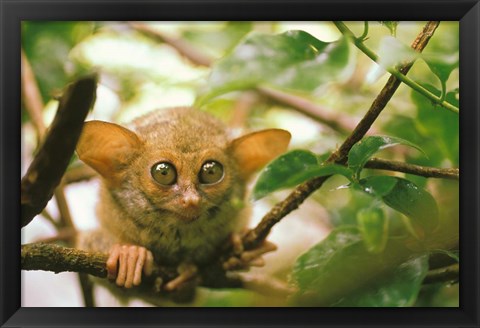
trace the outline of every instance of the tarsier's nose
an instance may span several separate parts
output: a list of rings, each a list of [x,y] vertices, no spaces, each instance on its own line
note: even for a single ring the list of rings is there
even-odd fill
[[[200,196],[197,192],[196,190],[189,189],[187,190],[186,190],[181,198],[181,205],[186,209],[196,209],[199,207],[200,203]]]

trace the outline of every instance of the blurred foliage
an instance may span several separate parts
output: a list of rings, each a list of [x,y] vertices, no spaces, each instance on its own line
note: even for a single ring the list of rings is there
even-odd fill
[[[213,68],[208,80],[208,92],[199,100],[201,104],[218,95],[236,90],[247,89],[259,85],[267,84],[271,86],[293,90],[308,91],[313,91],[328,82],[338,80],[345,75],[345,71],[348,67],[349,57],[349,45],[346,39],[342,38],[334,42],[323,42],[303,31],[289,31],[278,35],[253,34],[248,37],[231,52],[216,63]]]
[[[49,122],[56,94],[67,83],[83,72],[94,70],[100,74],[97,101],[91,118],[123,122],[157,108],[195,104],[238,129],[285,128],[293,134],[292,150],[270,163],[260,175],[254,189],[253,198],[271,202],[275,197],[271,193],[291,188],[314,177],[334,175],[310,199],[325,208],[332,231],[328,237],[300,255],[293,265],[290,282],[300,291],[287,301],[273,304],[320,306],[458,306],[458,283],[452,286],[445,283],[421,285],[428,270],[428,257],[431,252],[458,254],[458,181],[439,182],[423,177],[363,168],[374,153],[379,157],[415,164],[442,168],[459,166],[459,116],[439,106],[402,84],[373,127],[378,135],[366,137],[349,152],[348,167],[323,163],[330,152],[340,145],[346,136],[280,102],[257,96],[246,111],[240,112],[244,91],[264,86],[301,96],[318,105],[328,114],[342,114],[356,123],[361,119],[389,76],[384,69],[414,58],[418,59],[408,75],[425,89],[459,107],[459,27],[457,22],[442,22],[422,55],[412,52],[409,46],[426,22],[346,22],[350,29],[381,57],[378,66],[359,51],[328,22],[144,22],[151,28],[171,38],[183,41],[214,60],[211,67],[203,67],[191,62],[167,44],[140,32],[126,22],[22,22],[22,47],[34,71],[45,104],[44,119]],[[245,306],[268,305],[268,301],[246,291],[229,290],[203,292],[200,306]],[[398,144],[412,146],[420,151],[407,147],[389,147]],[[23,142],[35,142],[27,136]],[[25,128],[23,134],[34,133]]]

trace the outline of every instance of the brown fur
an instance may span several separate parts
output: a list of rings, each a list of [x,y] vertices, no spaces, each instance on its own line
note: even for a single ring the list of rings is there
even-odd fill
[[[161,264],[178,264],[185,261],[200,264],[208,262],[216,255],[220,245],[226,241],[231,233],[244,227],[248,216],[248,206],[239,209],[238,204],[245,203],[246,182],[255,171],[287,149],[290,136],[288,132],[276,129],[261,131],[233,140],[229,136],[228,131],[221,121],[201,111],[186,107],[158,110],[134,120],[127,129],[114,124],[96,121],[86,123],[77,148],[80,159],[99,172],[102,177],[98,215],[102,228],[92,236],[106,236],[102,242],[81,241],[80,247],[107,252],[106,246],[115,243],[127,243],[142,246],[152,251],[155,260]],[[152,166],[163,160],[176,166],[177,182],[170,186],[161,185],[152,178],[150,171]],[[224,169],[224,179],[214,184],[202,184],[197,177],[202,166],[207,160],[214,160],[222,164]],[[200,198],[198,209],[192,212],[182,207],[182,203],[189,194]]]

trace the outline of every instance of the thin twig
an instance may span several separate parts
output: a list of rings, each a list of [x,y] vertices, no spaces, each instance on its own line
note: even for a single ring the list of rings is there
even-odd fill
[[[457,114],[459,113],[459,108],[444,100],[440,97],[438,97],[423,87],[419,84],[409,78],[403,73],[399,70],[395,68],[391,67],[386,69],[389,73],[396,77],[396,78],[435,103]],[[363,43],[363,39],[355,37],[352,31],[342,22],[336,21],[334,23],[341,33],[346,36],[352,39],[353,42],[357,48],[374,61],[378,63],[379,59],[378,55],[369,48]]]
[[[93,169],[86,165],[82,163],[79,163],[79,165],[68,169],[68,170],[64,175],[62,181],[62,183],[66,185],[68,184],[80,182],[89,180],[97,176],[97,174]]]
[[[245,127],[245,123],[250,113],[257,102],[258,102],[259,98],[257,94],[253,92],[243,92],[238,98],[235,102],[233,106],[232,115],[228,123],[228,127],[234,132],[231,137],[238,136],[242,132]]]
[[[177,50],[181,55],[185,57],[191,62],[197,65],[209,67],[211,65],[213,60],[208,56],[202,53],[197,51],[188,43],[180,39],[174,38],[162,33],[146,24],[137,22],[129,22],[128,24],[133,28],[139,32],[148,36],[152,38],[168,44]]]
[[[255,88],[260,93],[267,96],[275,101],[289,106],[293,108],[316,121],[326,125],[332,129],[342,134],[347,134],[355,127],[355,123],[351,118],[339,113],[333,113],[322,107],[304,98],[278,90],[263,86]]]
[[[429,167],[395,161],[385,160],[384,159],[372,158],[367,162],[365,166],[366,168],[387,170],[394,171],[411,174],[431,178],[443,178],[448,179],[459,180],[459,168],[448,168],[442,169],[433,167]]]
[[[44,208],[41,213],[42,216],[48,221],[58,230],[59,226],[58,222],[54,219],[52,215]]]
[[[301,203],[320,187],[330,177],[320,177],[308,181],[296,187],[292,193],[284,200],[275,205],[262,219],[258,225],[243,237],[243,241],[246,248],[254,248],[263,242],[273,226],[289,213],[299,207]],[[353,131],[336,151],[332,153],[326,162],[344,164],[346,161],[348,153],[352,146],[363,138],[374,122],[385,107],[401,83],[395,76],[391,76],[374,101],[365,115]],[[440,22],[429,21],[411,45],[415,51],[420,52],[424,49]],[[413,64],[412,62],[403,65],[400,70],[403,74],[407,73]]]
[[[349,151],[354,144],[361,140],[366,133],[386,106],[399,86],[401,81],[392,75],[388,80],[386,84],[382,89],[370,107],[368,111],[350,135],[333,155],[333,161],[339,163],[344,162],[347,157]],[[411,46],[415,51],[422,52],[439,24],[439,21],[432,21],[427,23],[422,31],[413,42]],[[414,62],[413,61],[401,66],[399,70],[403,74],[407,74]]]
[[[22,99],[25,107],[37,132],[37,136],[38,140],[42,139],[46,131],[46,127],[43,121],[42,112],[44,106],[43,101],[30,64],[22,48],[21,53],[21,87]]]
[[[95,307],[95,301],[93,291],[93,283],[92,281],[87,274],[83,273],[79,273],[78,276],[80,285],[83,292],[82,295],[83,295],[84,305],[86,307]]]
[[[450,282],[454,282],[459,280],[459,265],[460,264],[456,263],[449,266],[432,270],[428,272],[423,282],[425,284],[439,283]]]

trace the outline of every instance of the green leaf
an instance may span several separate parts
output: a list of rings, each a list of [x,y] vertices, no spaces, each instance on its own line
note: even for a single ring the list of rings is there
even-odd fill
[[[409,274],[403,279],[398,279],[398,275],[405,273],[402,263],[406,262],[411,253],[401,242],[390,239],[382,253],[376,254],[368,252],[362,239],[362,235],[358,228],[344,226],[332,230],[328,237],[300,256],[295,263],[292,273],[292,280],[298,287],[299,291],[293,298],[297,305],[318,306],[326,306],[338,304],[350,297],[375,294],[375,288],[388,296],[389,284],[393,286],[402,300],[400,305],[405,305],[410,302],[418,291],[418,282],[424,274],[423,259],[420,265],[407,265]],[[412,288],[407,290],[402,296],[400,290],[409,279],[415,277]],[[389,306],[389,298],[380,298],[375,306]]]
[[[458,53],[453,55],[447,56],[422,56],[430,69],[438,78],[440,80],[442,89],[441,98],[443,100],[445,99],[447,91],[446,90],[446,83],[450,76],[451,72],[459,66],[459,58]]]
[[[362,169],[365,164],[374,154],[380,150],[401,144],[410,146],[417,149],[422,152],[424,151],[418,146],[406,140],[400,138],[387,136],[368,136],[360,141],[351,148],[348,155],[348,166],[351,170],[355,172],[356,177],[358,178]]]
[[[196,24],[195,22],[188,24],[186,29],[182,32],[182,37],[189,41],[197,47],[206,52],[211,53],[217,56],[230,50],[248,33],[253,29],[253,22],[241,22],[231,21],[225,23],[219,27],[212,29],[205,28],[203,24]]]
[[[344,298],[334,305],[344,307],[399,307],[412,306],[415,302],[419,293],[422,283],[428,271],[428,256],[422,256],[410,260],[397,267],[394,271],[379,280],[377,280],[370,286],[354,293],[350,293]]]
[[[388,28],[392,36],[395,36],[396,34],[396,30],[399,22],[397,21],[379,21],[381,24]]]
[[[305,253],[298,258],[294,265],[292,277],[301,291],[305,291],[312,288],[316,289],[319,279],[328,271],[330,266],[337,267],[345,257],[348,252],[349,254],[351,248],[362,244],[362,239],[361,235],[356,227],[341,227],[333,230],[328,237]]]
[[[345,74],[349,61],[349,43],[343,38],[333,42],[324,42],[303,31],[289,31],[284,33],[276,35],[252,34],[212,67],[212,71],[208,81],[209,89],[196,103],[203,104],[212,98],[227,92],[251,88],[260,84],[268,84],[278,87],[311,92],[326,83],[338,80]]]
[[[435,141],[436,152],[441,154],[452,162],[451,166],[458,166],[459,162],[459,116],[443,108],[435,105],[423,96],[412,90],[411,98],[417,109],[417,116],[415,121],[418,132],[425,138]],[[446,100],[457,106],[459,102],[456,96],[456,91],[447,93]],[[422,86],[439,97],[441,92],[432,85],[426,84]],[[431,163],[432,166],[444,165],[442,157],[438,163]]]
[[[199,306],[208,307],[238,307],[255,306],[256,301],[258,301],[258,294],[248,290],[236,289],[230,289],[226,288],[224,289],[201,289],[201,296],[197,298],[196,302]]]
[[[365,208],[357,213],[357,222],[364,241],[366,246],[367,250],[372,253],[379,253],[383,251],[385,247],[388,237],[388,221],[385,216],[384,211],[380,208]]]
[[[355,189],[360,190],[374,197],[381,198],[386,195],[392,192],[397,183],[395,177],[389,176],[371,176],[361,180],[357,183],[353,185]]]
[[[412,182],[402,178],[390,176],[372,176],[361,180],[356,186],[365,192],[374,196],[382,199],[385,204],[403,214],[409,218],[417,232],[419,227],[423,233],[429,233],[438,226],[439,218],[439,211],[435,199],[425,190],[417,186]]]
[[[397,39],[390,36],[388,36],[383,38],[380,42],[378,53],[379,59],[378,64],[386,70],[394,67],[402,63],[409,62],[413,61],[419,57],[419,53],[415,52],[411,47],[401,42]]]
[[[321,165],[318,160],[318,156],[311,152],[306,150],[294,150],[279,157],[269,164],[262,172],[258,179],[253,191],[253,198],[257,200],[274,191],[293,187],[312,178],[335,174],[340,174],[350,178],[352,173],[349,169],[343,166],[334,164]]]

